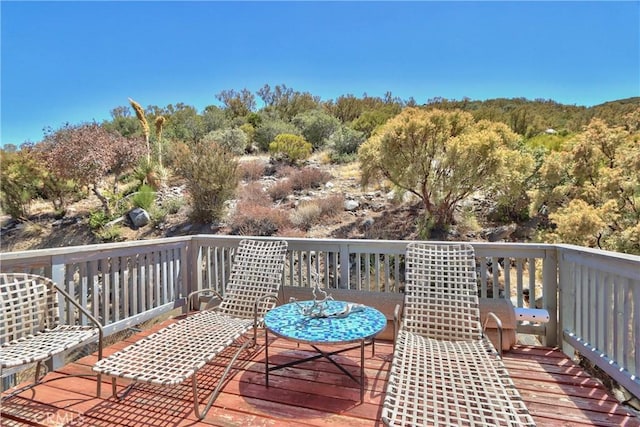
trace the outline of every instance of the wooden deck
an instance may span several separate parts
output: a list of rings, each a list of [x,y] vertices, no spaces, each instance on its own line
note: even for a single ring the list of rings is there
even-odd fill
[[[190,381],[174,388],[139,385],[121,402],[111,398],[110,380],[104,377],[102,396],[97,399],[95,377],[73,377],[69,374],[88,374],[96,356],[88,356],[47,375],[44,382],[36,387],[2,401],[2,426],[184,426],[194,425],[231,426],[377,426],[392,350],[392,344],[377,341],[373,357],[370,348],[366,349],[365,374],[366,378],[364,403],[359,403],[359,386],[327,361],[319,360],[272,372],[269,390],[264,386],[264,354],[262,346],[245,354],[204,421],[200,421],[194,416]],[[578,366],[557,350],[538,347],[519,346],[504,356],[505,363],[536,421],[538,426],[640,426],[640,420],[632,415],[612,397],[608,395],[601,383],[591,378]],[[280,363],[308,355],[311,348],[299,346],[282,339],[275,339],[270,346],[270,363]],[[198,375],[203,401],[208,396],[222,372],[227,351],[218,362],[202,369]],[[359,350],[338,355],[340,362],[358,376]],[[105,350],[105,355],[111,354],[158,327],[142,332]]]

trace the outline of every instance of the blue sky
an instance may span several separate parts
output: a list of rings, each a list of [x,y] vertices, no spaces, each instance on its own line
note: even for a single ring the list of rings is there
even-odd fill
[[[405,100],[412,96],[420,104],[433,97],[484,99],[503,97],[546,98],[563,103],[589,106],[617,99],[640,95],[640,2],[174,2],[1,2],[1,144],[41,141],[42,127],[109,119],[112,108],[125,105],[129,96],[144,106],[183,103],[202,109],[218,102],[214,95],[226,89],[258,91],[264,84],[283,84],[298,91],[307,91],[326,100],[346,94],[380,96],[389,91]]]

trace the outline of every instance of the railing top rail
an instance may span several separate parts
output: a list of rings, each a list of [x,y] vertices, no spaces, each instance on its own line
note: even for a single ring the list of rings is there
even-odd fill
[[[192,236],[181,236],[179,237],[163,238],[159,239],[130,241],[113,243],[106,243],[77,246],[71,246],[55,248],[40,249],[12,252],[0,252],[0,261],[5,260],[9,261],[21,259],[27,257],[32,258],[39,257],[43,258],[60,255],[68,255],[85,253],[90,252],[105,252],[111,250],[119,250],[125,248],[129,248],[149,246],[155,246],[159,244],[176,242],[189,241]]]
[[[564,252],[571,253],[578,253],[583,256],[587,255],[593,257],[600,257],[613,258],[626,261],[640,262],[640,255],[627,254],[623,253],[604,250],[591,248],[580,246],[564,244],[557,244],[553,246]]]

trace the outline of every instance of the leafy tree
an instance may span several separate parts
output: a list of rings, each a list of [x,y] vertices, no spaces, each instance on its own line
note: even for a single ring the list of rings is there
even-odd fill
[[[549,218],[557,227],[547,233],[547,239],[634,253],[640,253],[640,242],[631,236],[630,230],[636,230],[640,219],[640,155],[639,132],[629,132],[622,127],[612,127],[600,119],[593,119],[583,132],[563,146],[561,151],[549,155],[540,169],[541,185],[532,192],[533,208],[540,210],[542,206],[549,212]]]
[[[311,110],[298,114],[293,118],[292,123],[300,129],[301,133],[305,140],[312,144],[313,149],[317,150],[323,147],[331,136],[340,125],[340,121],[334,117],[320,110]]]
[[[241,155],[245,153],[248,142],[247,134],[240,129],[235,128],[218,129],[204,136],[203,141],[207,143],[213,142],[217,143],[229,151],[237,155]]]
[[[47,134],[42,144],[42,153],[51,172],[59,179],[71,179],[81,185],[86,185],[100,199],[106,216],[110,215],[109,199],[102,192],[102,182],[110,171],[116,174],[114,182],[117,182],[117,174],[134,164],[138,161],[145,151],[144,142],[137,140],[127,139],[116,133],[110,132],[96,123],[76,125],[66,125],[54,132]]]
[[[150,121],[154,121],[159,116],[164,116],[167,121],[163,129],[163,134],[166,139],[171,141],[194,142],[202,138],[205,134],[205,120],[211,120],[209,113],[213,108],[209,108],[202,116],[198,114],[198,111],[192,106],[187,105],[183,103],[178,103],[174,105],[170,104],[163,108],[155,106],[150,106],[144,111]]]
[[[320,106],[320,98],[307,92],[299,92],[287,87],[286,85],[277,85],[272,89],[267,83],[265,86],[257,91],[258,94],[264,102],[266,110],[277,113],[278,117],[285,121],[289,121],[297,115],[303,112],[316,109]]]
[[[117,132],[124,137],[132,137],[141,135],[139,123],[136,117],[131,116],[131,109],[127,106],[120,106],[111,110],[110,114],[112,119],[111,121],[106,121],[103,123],[103,127],[108,130]]]
[[[368,138],[373,134],[376,129],[385,123],[385,122],[399,113],[393,108],[380,108],[380,109],[365,111],[355,120],[351,124],[352,128],[361,132]]]
[[[366,139],[363,133],[342,124],[338,130],[334,132],[330,139],[330,145],[335,155],[334,160],[340,161],[343,159],[353,160],[352,158],[357,152],[359,147]]]
[[[337,98],[334,104],[329,107],[332,114],[336,117],[343,123],[347,123],[351,122],[360,116],[363,112],[364,106],[361,100],[351,94],[344,95]]]
[[[455,209],[458,203],[475,192],[485,190],[504,167],[502,152],[515,149],[518,137],[503,124],[488,122],[475,123],[471,114],[460,111],[447,112],[439,110],[408,108],[380,128],[359,150],[363,181],[365,185],[376,177],[385,177],[397,186],[418,196],[432,220],[435,228],[442,229],[453,223]]]
[[[312,154],[312,145],[301,136],[290,134],[280,134],[275,137],[274,141],[270,143],[269,150],[277,160],[283,160],[292,164],[297,164],[301,161],[306,159]]]
[[[266,152],[269,148],[269,144],[274,140],[277,135],[282,134],[290,134],[299,135],[300,132],[296,126],[292,124],[279,119],[265,118],[262,123],[255,131],[254,139],[259,149]]]
[[[226,110],[231,118],[242,117],[246,116],[250,113],[255,110],[256,106],[255,96],[246,88],[237,93],[234,89],[224,90],[217,94],[216,98],[224,104]]]
[[[216,143],[208,141],[200,141],[190,145],[182,143],[176,144],[177,158],[177,172],[186,179],[191,202],[191,218],[197,222],[207,223],[221,219],[224,212],[225,203],[233,197],[238,183],[238,163],[233,154]]]
[[[9,214],[12,218],[19,219],[27,217],[31,201],[36,197],[43,184],[43,178],[44,172],[40,164],[38,164],[36,157],[32,155],[30,149],[24,148],[18,151],[6,151],[0,148],[0,163],[2,166],[0,169],[0,205],[3,211]]]
[[[209,132],[223,128],[228,125],[226,116],[224,110],[216,106],[210,105],[206,107],[201,115],[202,119],[202,125],[204,134],[208,134]]]

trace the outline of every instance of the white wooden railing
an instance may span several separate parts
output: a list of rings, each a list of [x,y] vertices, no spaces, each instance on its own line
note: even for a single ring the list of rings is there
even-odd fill
[[[527,306],[527,291],[529,303],[548,310],[551,316],[550,322],[543,327],[519,326],[522,331],[542,333],[547,345],[559,345],[570,356],[575,348],[636,395],[640,397],[640,353],[635,350],[640,344],[640,257],[565,245],[472,242],[477,256],[481,297],[500,298],[508,295],[517,307]],[[0,272],[28,272],[46,275],[61,285],[103,322],[107,336],[183,306],[185,295],[194,290],[212,286],[222,292],[240,236],[196,235],[163,239],[6,253],[0,253]],[[399,293],[404,283],[404,253],[408,241],[351,240],[288,238],[289,255],[284,285],[308,287],[316,279],[325,287],[371,293]]]

